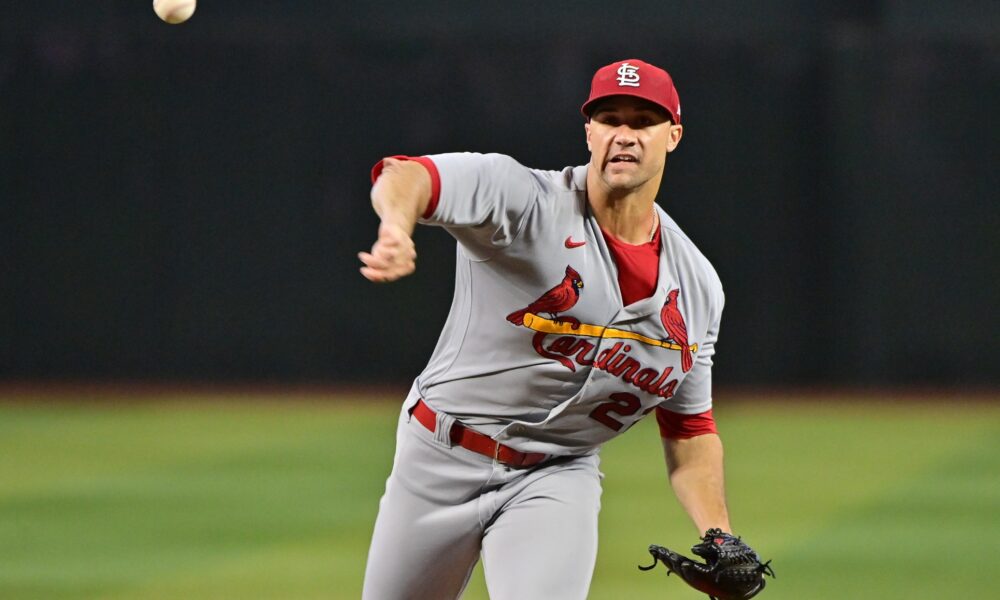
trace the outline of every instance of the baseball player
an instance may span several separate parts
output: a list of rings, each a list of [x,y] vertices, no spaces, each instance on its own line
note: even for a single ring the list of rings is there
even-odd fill
[[[411,235],[416,223],[441,226],[457,240],[455,293],[452,308],[429,363],[413,384],[400,412],[394,461],[375,525],[366,570],[363,597],[370,600],[459,598],[478,559],[482,558],[488,591],[493,599],[579,599],[587,596],[595,562],[601,490],[598,453],[600,446],[655,410],[673,491],[699,530],[731,531],[723,490],[723,448],[712,417],[711,366],[723,305],[723,290],[715,270],[674,221],[654,203],[669,154],[677,148],[683,133],[679,98],[669,73],[655,66],[630,58],[597,70],[583,111],[589,163],[557,171],[531,170],[505,155],[464,153],[386,158],[373,168],[372,204],[381,221],[372,251],[359,253],[362,275],[373,282],[389,282],[414,272],[416,254]]]

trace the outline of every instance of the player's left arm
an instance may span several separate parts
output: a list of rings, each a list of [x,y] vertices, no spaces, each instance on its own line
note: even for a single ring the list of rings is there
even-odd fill
[[[708,433],[688,438],[662,438],[671,487],[683,508],[693,521],[698,531],[703,532],[711,528],[718,528],[731,533],[727,504],[725,500],[723,446],[721,439],[717,433]]]
[[[724,455],[723,446],[712,412],[712,367],[725,299],[721,284],[713,269],[706,264],[707,272],[705,294],[701,299],[709,309],[709,325],[703,337],[692,368],[680,386],[670,404],[657,408],[657,415],[670,483],[679,502],[690,517],[700,533],[713,528],[731,532],[724,485]],[[678,412],[670,412],[667,408],[677,408]]]

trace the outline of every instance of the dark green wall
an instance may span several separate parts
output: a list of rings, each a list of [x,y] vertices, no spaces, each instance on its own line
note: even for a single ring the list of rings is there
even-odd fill
[[[130,378],[379,382],[410,380],[426,361],[450,303],[454,243],[438,229],[418,231],[418,274],[392,286],[372,286],[357,274],[356,252],[371,246],[377,223],[368,206],[368,168],[384,154],[469,150],[507,152],[530,166],[558,168],[587,160],[579,111],[594,68],[620,58],[640,57],[665,66],[675,77],[684,108],[685,138],[669,165],[660,201],[714,262],[728,292],[716,377],[725,384],[1000,384],[998,241],[1000,54],[997,3],[818,3],[762,2],[685,3],[511,2],[492,8],[449,2],[363,4],[252,2],[204,2],[190,23],[172,28],[158,22],[145,2],[38,3],[0,27],[0,379]]]

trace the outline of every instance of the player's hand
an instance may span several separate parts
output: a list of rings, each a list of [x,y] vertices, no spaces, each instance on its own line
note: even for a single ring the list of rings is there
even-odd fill
[[[358,252],[358,258],[365,264],[360,269],[361,274],[370,281],[380,283],[391,282],[415,272],[416,246],[404,227],[383,221],[380,225],[377,239],[370,252]]]

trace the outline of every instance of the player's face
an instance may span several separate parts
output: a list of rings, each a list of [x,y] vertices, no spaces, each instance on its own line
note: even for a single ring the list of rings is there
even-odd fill
[[[600,103],[591,114],[591,120],[586,126],[587,145],[591,153],[590,168],[598,173],[602,181],[613,191],[632,191],[651,181],[658,188],[668,153],[676,149],[682,134],[682,126],[673,124],[664,110],[653,103],[630,96],[615,96]]]

